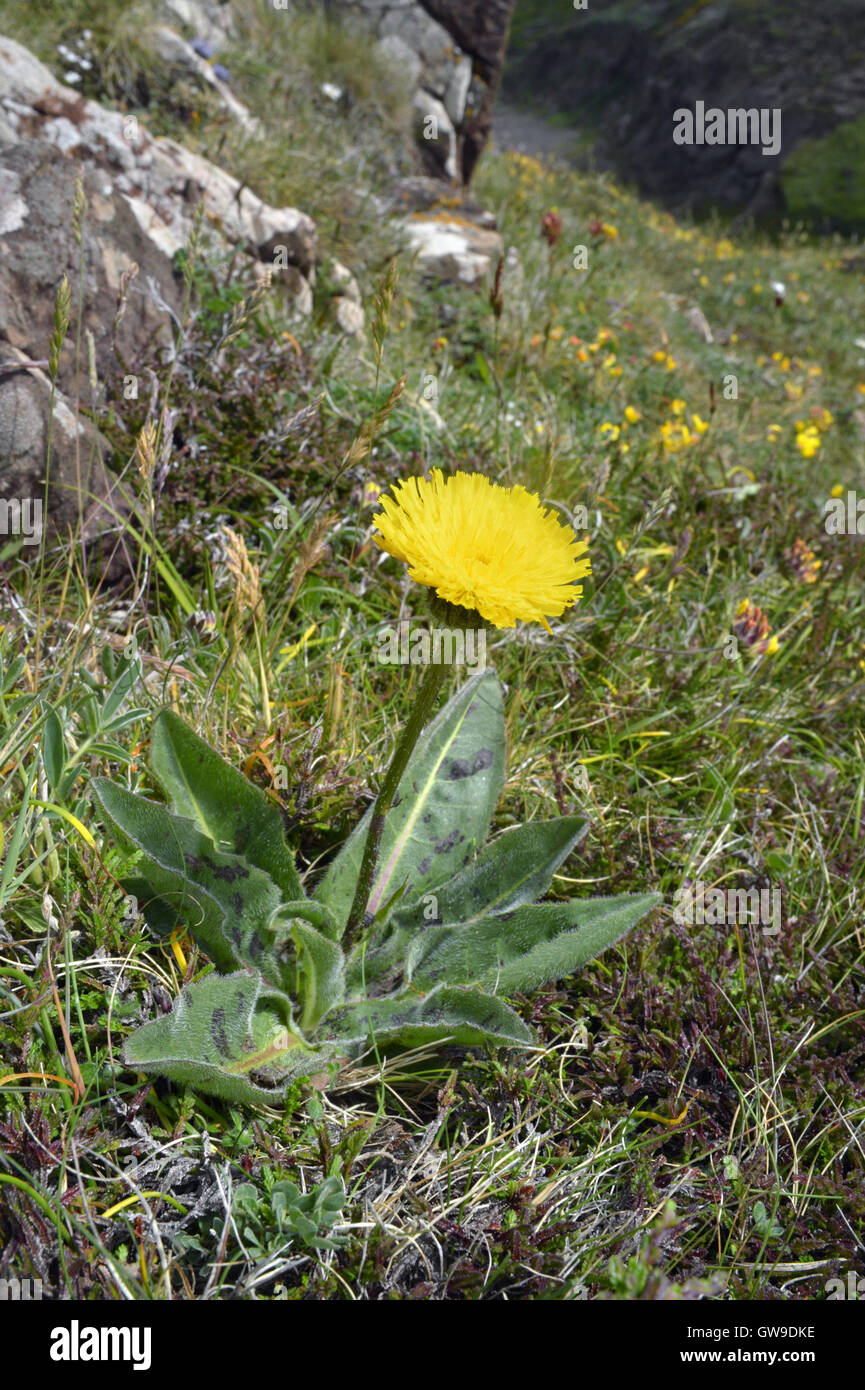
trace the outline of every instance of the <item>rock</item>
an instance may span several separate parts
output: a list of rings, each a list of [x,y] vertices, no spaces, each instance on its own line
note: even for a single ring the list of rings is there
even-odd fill
[[[339,296],[333,301],[335,308],[335,317],[340,328],[350,336],[360,336],[364,333],[365,325],[365,317],[361,305],[346,296]]]
[[[222,249],[232,244],[246,251],[289,297],[296,315],[310,315],[317,254],[314,221],[293,207],[274,208],[222,169],[169,139],[154,139],[136,118],[102,107],[61,84],[25,48],[0,37],[0,363],[16,357],[38,362],[47,356],[57,287],[65,273],[73,289],[72,323],[60,357],[55,425],[57,495],[48,523],[65,526],[82,500],[71,487],[71,461],[76,453],[92,462],[88,495],[106,498],[114,485],[105,467],[108,446],[85,423],[75,427],[71,402],[92,403],[88,341],[99,393],[137,392],[137,371],[161,346],[170,351],[186,291],[173,257],[187,244],[203,203],[203,235]],[[47,412],[45,380],[38,372],[0,373],[5,425],[0,453],[0,495],[41,496]],[[76,373],[74,339],[79,264],[83,283],[81,361]],[[80,189],[80,246],[73,225],[73,209]],[[84,518],[90,527],[94,513],[88,502]]]
[[[153,30],[154,52],[163,64],[181,71],[191,76],[213,92],[222,108],[246,131],[253,134],[260,130],[260,124],[252,115],[246,106],[235,97],[227,83],[218,77],[212,65],[172,28],[162,25]]]
[[[469,194],[457,186],[448,188],[435,178],[413,177],[396,180],[389,186],[382,202],[383,213],[393,215],[402,229],[409,247],[416,253],[422,268],[438,278],[476,288],[480,287],[505,250],[497,229],[494,215],[485,209]]]
[[[468,57],[464,57],[454,64],[449,83],[444,96],[445,109],[455,126],[461,126],[465,116],[468,96],[472,79],[472,63]]]
[[[415,251],[422,266],[440,278],[477,288],[484,283],[491,268],[502,254],[503,244],[497,232],[485,230],[468,221],[462,221],[449,212],[434,216],[418,214],[404,225],[409,246]]]
[[[18,213],[0,240],[0,336],[32,359],[45,358],[49,346],[56,291],[64,272],[74,283],[80,254],[70,218],[80,175],[84,209],[83,272],[84,305],[82,330],[93,333],[96,371],[103,382],[119,370],[114,343],[121,361],[134,362],[146,344],[170,342],[170,317],[181,312],[183,286],[172,265],[171,252],[183,242],[172,234],[166,246],[143,225],[142,211],[152,211],[142,200],[116,194],[117,173],[63,156],[46,140],[36,139],[0,148],[0,183],[17,190],[13,206]],[[73,351],[69,334],[61,358],[61,387],[89,401],[90,394],[84,371],[73,380]],[[113,331],[122,279],[135,265],[139,271],[129,283],[129,309]],[[159,229],[170,230],[153,212]]]
[[[272,261],[277,247],[285,247],[284,261],[308,277],[313,274],[316,251],[315,226],[312,219],[292,208],[274,209],[223,169],[168,138],[153,139],[135,117],[112,111],[82,97],[60,83],[19,44],[0,38],[0,108],[17,139],[40,139],[75,157],[75,164],[104,171],[104,197],[113,197],[119,190],[121,198],[133,205],[137,221],[163,253],[171,255],[187,242],[199,202],[204,201],[209,222],[228,242],[245,244],[263,260]]]
[[[454,135],[454,147],[444,158],[439,153],[432,160],[420,121],[418,134],[424,159],[431,171],[468,182],[491,130],[493,106],[502,71],[509,21],[515,0],[335,0],[341,10],[365,23],[380,40],[380,48],[406,76],[410,87],[414,89],[415,110],[429,111],[431,99],[441,104]]]
[[[454,64],[462,58],[447,30],[431,17],[423,4],[402,1],[404,3],[368,3],[362,6],[369,17],[378,9],[377,30],[383,36],[396,35],[417,55],[421,65],[420,84],[434,95],[443,99],[451,80]]]
[[[408,88],[413,89],[420,85],[423,64],[419,56],[404,39],[397,34],[391,33],[378,40],[376,48],[382,57],[393,67],[402,72],[405,77]]]
[[[444,188],[440,180],[428,177],[414,176],[394,180],[386,189],[386,205],[394,211],[402,213],[439,212],[449,209],[461,218],[470,221],[483,228],[496,230],[496,216],[485,208],[467,191],[457,186],[450,189]]]
[[[331,259],[326,268],[326,277],[332,287],[338,291],[331,299],[330,306],[339,327],[348,336],[363,338],[365,331],[365,319],[359,287],[355,278],[349,269],[336,259]]]
[[[126,567],[123,554],[123,522],[130,510],[116,479],[107,471],[104,462],[110,451],[107,442],[89,421],[77,416],[62,394],[55,394],[46,510],[45,480],[51,388],[48,376],[39,368],[8,370],[10,364],[26,360],[25,355],[0,339],[0,504],[0,532],[19,530],[28,544],[40,541],[42,533],[61,535],[81,522],[81,535],[95,552],[103,573],[116,578]],[[9,524],[9,508],[20,505],[21,525]],[[38,523],[29,533],[25,520],[28,516]]]
[[[443,103],[424,89],[419,89],[414,96],[415,133],[426,164],[434,172],[438,172],[449,180],[457,178],[457,148],[456,133]]]
[[[161,0],[161,8],[167,22],[172,28],[179,24],[190,30],[193,38],[204,40],[215,54],[221,50],[234,31],[234,17],[230,3],[221,3],[217,0]]]
[[[448,33],[468,59],[472,76],[460,129],[460,173],[464,182],[468,184],[491,132],[493,111],[502,73],[511,16],[516,0],[423,0],[424,8]]]
[[[336,259],[332,259],[329,268],[331,279],[340,287],[345,298],[359,305],[361,304],[361,294],[355,277],[347,267]]]

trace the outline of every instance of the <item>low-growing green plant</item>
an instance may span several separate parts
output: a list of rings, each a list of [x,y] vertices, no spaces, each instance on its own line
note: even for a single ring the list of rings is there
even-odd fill
[[[253,1183],[242,1184],[235,1190],[232,1210],[242,1239],[253,1258],[264,1258],[295,1240],[315,1249],[332,1249],[337,1242],[323,1234],[330,1229],[341,1213],[346,1199],[344,1184],[339,1176],[332,1175],[305,1194],[295,1183],[286,1179],[275,1182],[266,1196],[262,1196]]]
[[[333,1174],[304,1193],[295,1182],[281,1178],[267,1184],[263,1192],[254,1183],[241,1183],[234,1189],[231,1205],[231,1212],[238,1239],[247,1257],[257,1262],[285,1253],[293,1246],[299,1244],[309,1249],[324,1250],[337,1248],[340,1239],[328,1234],[341,1213],[346,1201],[345,1187],[341,1176]],[[180,1251],[207,1254],[209,1247],[207,1239],[213,1218],[204,1217],[198,1221],[198,1235],[180,1231],[174,1238],[175,1248]]]
[[[119,843],[142,858],[141,877],[128,883],[157,929],[188,928],[220,971],[184,988],[171,1015],[147,1024],[126,1042],[127,1064],[199,1085],[229,1099],[270,1100],[294,1078],[313,1074],[338,1057],[354,1057],[366,1049],[442,1042],[529,1046],[535,1034],[501,997],[569,975],[623,935],[658,900],[656,893],[538,905],[557,870],[587,829],[583,817],[520,826],[484,845],[504,779],[506,745],[502,689],[494,674],[485,672],[468,681],[427,726],[450,663],[436,660],[428,668],[373,806],[337,854],[311,898],[306,896],[283,834],[279,809],[168,710],[157,717],[151,741],[151,770],[170,800],[170,809],[100,778],[94,785],[100,806]],[[410,564],[418,581],[435,590],[431,610],[453,628],[513,627],[517,619],[541,621],[577,602],[590,567],[585,544],[523,488],[499,489],[478,474],[431,478],[398,483],[375,519],[378,546]]]
[[[570,974],[625,934],[658,900],[654,893],[544,904],[536,902],[588,827],[582,817],[566,817],[514,828],[483,845],[504,779],[505,734],[501,685],[489,671],[464,684],[422,734],[402,776],[381,836],[378,870],[359,937],[352,945],[345,932],[376,807],[371,808],[335,858],[311,897],[306,897],[284,837],[279,809],[171,711],[162,711],[153,725],[149,765],[171,802],[167,807],[101,778],[93,783],[98,803],[118,842],[141,857],[138,876],[125,881],[152,927],[164,933],[184,924],[217,968],[183,989],[171,1014],[140,1027],[125,1043],[126,1065],[198,1086],[230,1100],[273,1101],[295,1077],[320,1072],[333,1058],[358,1056],[368,1048],[435,1042],[532,1046],[535,1034],[501,997]]]

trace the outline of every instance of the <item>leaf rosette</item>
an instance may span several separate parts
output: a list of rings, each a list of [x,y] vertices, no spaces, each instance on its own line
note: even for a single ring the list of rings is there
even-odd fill
[[[660,895],[651,893],[539,903],[589,826],[583,816],[534,821],[486,840],[505,774],[506,741],[501,683],[491,671],[469,679],[423,731],[406,766],[384,826],[357,942],[346,933],[374,808],[365,815],[331,863],[310,897],[304,892],[276,805],[170,711],[162,711],[153,724],[149,765],[167,805],[97,778],[93,790],[105,821],[117,842],[136,859],[135,875],[124,881],[153,930],[162,935],[183,927],[210,957],[215,969],[182,989],[171,1013],[144,1025],[127,1038],[123,1060],[134,1070],[167,1076],[232,1101],[275,1102],[296,1079],[323,1071],[329,1063],[379,1049],[434,1043],[532,1047],[536,1035],[503,997],[568,976],[620,939],[656,905]]]

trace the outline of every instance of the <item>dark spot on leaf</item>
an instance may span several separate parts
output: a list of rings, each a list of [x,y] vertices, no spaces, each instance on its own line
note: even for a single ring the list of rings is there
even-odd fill
[[[439,854],[447,853],[450,850],[465,837],[460,831],[455,829],[443,840],[434,845],[434,853]]]
[[[238,891],[233,894],[231,902],[235,912],[238,916],[242,915],[244,904],[243,895]]]
[[[431,819],[431,813],[428,812],[423,815],[422,820],[423,824],[428,824]]]
[[[244,879],[249,877],[249,869],[244,865],[239,865],[235,866],[229,865],[218,866],[213,860],[207,859],[204,861],[211,869],[215,878],[218,880],[230,883],[239,878]]]
[[[401,800],[400,792],[399,794],[398,790],[394,795],[392,802],[392,807],[396,808],[400,804]]]
[[[256,928],[249,940],[248,947],[249,955],[254,959],[259,959],[264,951],[264,946],[259,932]]]
[[[230,1049],[225,1031],[225,1011],[222,1007],[213,1011],[210,1024],[210,1031],[211,1037],[218,1052],[225,1057],[230,1056]]]
[[[418,873],[422,876],[428,872],[432,862],[432,856],[426,856],[420,863],[418,866]]]
[[[447,776],[449,780],[460,780],[474,775],[490,766],[493,762],[494,756],[492,750],[484,748],[479,750],[475,755],[471,763],[466,759],[455,759],[451,764]]]

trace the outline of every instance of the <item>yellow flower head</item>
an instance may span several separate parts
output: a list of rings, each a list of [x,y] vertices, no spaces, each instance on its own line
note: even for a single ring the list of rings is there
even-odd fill
[[[592,572],[585,541],[578,541],[572,529],[541,505],[539,498],[522,487],[504,488],[477,474],[458,472],[446,480],[440,469],[433,469],[431,478],[415,477],[393,485],[394,496],[382,497],[383,510],[373,518],[380,535],[374,537],[377,546],[407,563],[412,579],[433,589],[442,600],[474,610],[499,629],[515,626],[516,621],[539,621],[550,631],[547,616],[559,616],[581,596],[583,587],[576,582]]]

